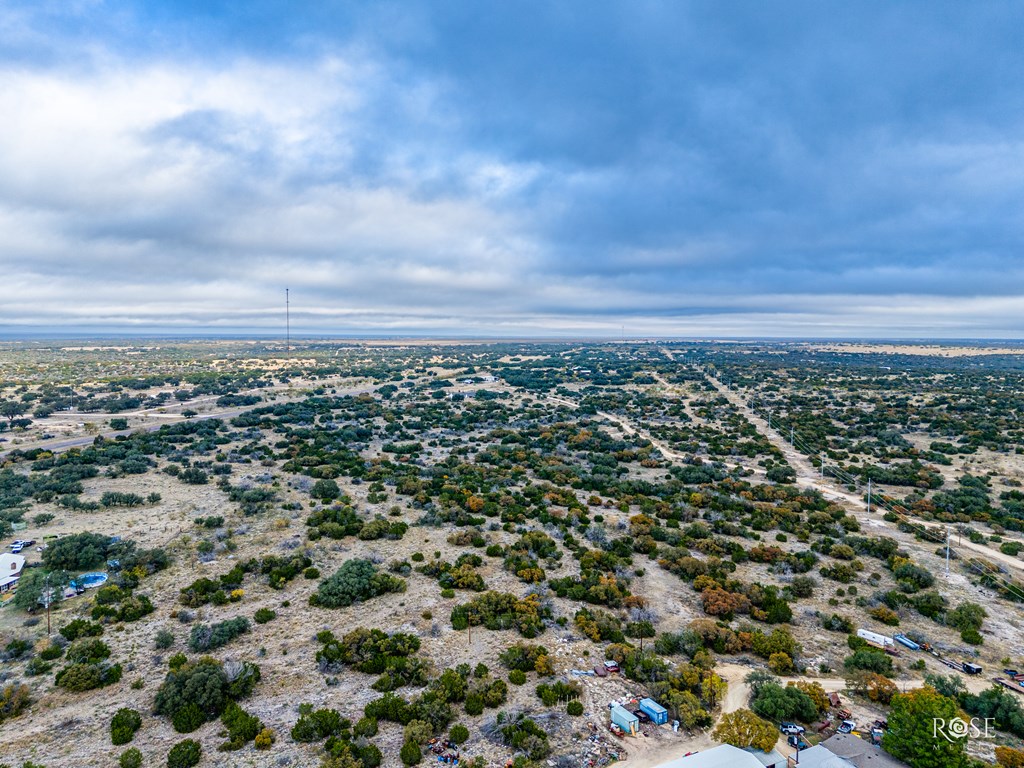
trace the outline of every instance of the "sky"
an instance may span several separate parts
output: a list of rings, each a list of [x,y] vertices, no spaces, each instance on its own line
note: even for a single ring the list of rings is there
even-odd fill
[[[78,332],[282,333],[287,286],[294,334],[581,337],[1024,338],[1024,5],[1014,2],[733,2],[726,0],[344,2],[0,0],[0,335],[39,330]]]

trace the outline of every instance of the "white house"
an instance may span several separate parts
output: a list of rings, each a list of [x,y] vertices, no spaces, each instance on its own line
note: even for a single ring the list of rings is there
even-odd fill
[[[4,553],[0,555],[0,593],[9,591],[15,587],[23,569],[25,561],[25,557],[19,554]]]

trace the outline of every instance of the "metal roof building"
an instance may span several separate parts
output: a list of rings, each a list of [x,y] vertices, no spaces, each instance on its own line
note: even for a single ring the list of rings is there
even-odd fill
[[[764,768],[761,762],[754,756],[748,752],[730,745],[723,744],[708,750],[702,751],[692,755],[678,758],[675,760],[660,764],[657,768]]]
[[[820,743],[831,752],[845,759],[856,768],[906,768],[906,764],[890,755],[879,747],[853,734],[836,734]]]
[[[798,765],[804,768],[856,768],[851,762],[835,754],[821,744],[799,751],[799,760],[798,764],[793,757],[789,759],[790,766]]]

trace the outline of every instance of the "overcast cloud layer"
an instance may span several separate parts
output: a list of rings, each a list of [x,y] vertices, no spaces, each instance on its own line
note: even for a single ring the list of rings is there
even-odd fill
[[[0,2],[0,260],[4,281],[0,333],[36,329],[279,332],[285,285],[292,289],[292,327],[308,332],[522,335],[700,335],[1024,338],[1024,48],[1020,44],[1024,8],[1019,3],[663,2],[258,2]]]

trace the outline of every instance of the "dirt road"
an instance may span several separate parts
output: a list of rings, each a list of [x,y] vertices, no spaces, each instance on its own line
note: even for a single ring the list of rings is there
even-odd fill
[[[704,375],[720,393],[744,415],[784,456],[797,473],[797,483],[818,489],[829,501],[837,501],[847,508],[862,524],[875,528],[889,528],[890,535],[897,536],[897,526],[882,519],[883,508],[876,506],[869,512],[864,498],[845,489],[826,473],[824,478],[819,469],[815,468],[807,457],[793,447],[785,436],[773,427],[751,407],[745,398],[705,371]],[[970,541],[959,541],[956,549],[969,550],[978,555],[1005,565],[1018,571],[1024,572],[1024,562],[1015,557]],[[911,522],[916,526],[935,533],[940,544],[945,539],[946,529],[944,525],[915,520]]]

